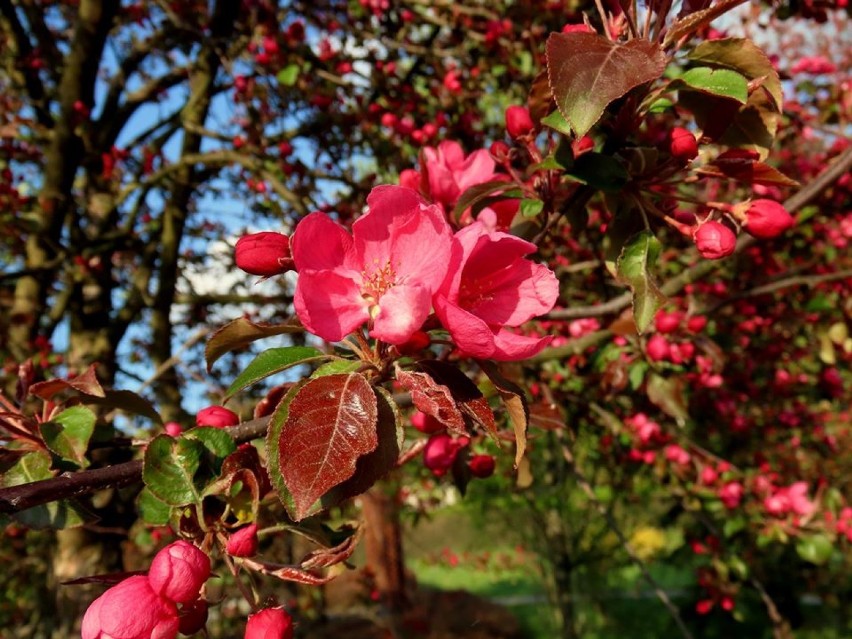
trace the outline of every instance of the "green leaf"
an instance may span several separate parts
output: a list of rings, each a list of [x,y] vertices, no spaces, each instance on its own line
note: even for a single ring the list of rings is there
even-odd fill
[[[727,38],[716,40],[707,40],[697,45],[693,51],[689,53],[688,58],[697,62],[724,67],[739,72],[749,80],[762,80],[762,85],[771,96],[777,109],[780,110],[783,100],[782,86],[777,72],[765,52],[750,40],[743,38]]]
[[[523,199],[520,204],[520,213],[525,218],[533,218],[539,215],[542,211],[544,207],[544,202],[537,199]]]
[[[149,525],[154,526],[168,525],[171,512],[171,507],[167,504],[159,499],[147,488],[143,488],[140,492],[137,498],[137,508],[144,522]]]
[[[603,191],[620,191],[628,181],[630,176],[624,166],[615,157],[595,152],[587,152],[579,156],[566,172],[567,175],[582,183]]]
[[[670,99],[666,98],[659,98],[650,105],[648,109],[650,113],[655,114],[664,112],[672,108],[674,104]]]
[[[541,124],[557,131],[567,136],[571,136],[572,134],[571,126],[558,109],[541,119]]]
[[[171,506],[178,506],[199,503],[200,496],[194,482],[194,477],[200,466],[205,446],[200,440],[182,437],[176,439],[165,435],[158,435],[149,443],[144,455],[143,472],[143,481],[153,495]]]
[[[61,500],[33,507],[13,514],[15,520],[31,528],[44,529],[44,528],[61,529],[80,526],[92,520],[93,516],[74,500]],[[24,454],[11,467],[0,476],[0,487],[6,488],[51,478],[54,474],[50,467],[51,463],[50,455],[43,451],[38,451]]]
[[[325,363],[320,366],[310,375],[310,379],[314,379],[322,376],[355,372],[364,364],[359,360],[350,360],[341,358]]]
[[[202,444],[210,456],[212,456],[214,473],[218,474],[221,468],[222,463],[226,457],[236,450],[236,445],[233,438],[223,429],[211,427],[198,427],[185,432],[180,436],[198,441]]]
[[[616,263],[617,278],[632,289],[633,297],[633,311],[634,319],[638,332],[642,333],[650,325],[659,309],[666,301],[665,296],[661,293],[649,272],[649,267],[657,261],[661,248],[661,244],[651,231],[645,230],[633,236],[625,245]]]
[[[88,467],[89,463],[85,456],[89,441],[95,428],[96,416],[94,412],[83,406],[74,406],[61,412],[49,421],[40,425],[40,432],[48,448],[62,459],[69,461],[82,468]]]
[[[283,371],[294,366],[331,357],[312,347],[292,346],[293,347],[272,348],[260,353],[233,382],[225,393],[225,400],[247,387],[265,378]]]
[[[830,538],[823,534],[815,534],[810,536],[800,538],[796,545],[796,550],[799,556],[804,560],[817,565],[822,565],[830,558],[834,550],[834,547]]]
[[[638,38],[621,45],[597,34],[579,33],[554,33],[549,37],[546,46],[548,77],[552,93],[559,110],[578,137],[585,135],[600,118],[609,104],[636,87],[659,78],[665,69],[665,55],[657,43]]]
[[[723,526],[723,531],[725,538],[730,538],[746,528],[747,522],[743,517],[735,517],[726,520]]]
[[[734,100],[744,105],[748,99],[748,81],[743,75],[735,71],[727,69],[714,69],[710,67],[699,67],[690,69],[680,76],[677,82],[681,82],[693,89],[720,97]]]
[[[246,347],[255,341],[266,337],[303,331],[304,329],[296,318],[282,324],[254,323],[243,316],[230,322],[215,332],[208,341],[205,348],[205,357],[207,365],[207,371],[210,372],[214,363],[226,353]]]
[[[299,65],[295,64],[289,64],[278,72],[276,78],[280,85],[289,86],[294,86],[299,77],[300,71]]]

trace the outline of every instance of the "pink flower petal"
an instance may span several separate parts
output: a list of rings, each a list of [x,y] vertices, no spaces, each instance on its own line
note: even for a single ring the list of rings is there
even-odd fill
[[[526,336],[515,334],[505,329],[501,329],[494,334],[495,350],[491,358],[500,361],[513,361],[527,359],[537,354],[547,346],[552,340],[553,336],[547,336],[540,338]]]
[[[353,241],[351,236],[338,224],[333,221],[325,214],[316,212],[309,215],[299,222],[291,240],[292,255],[298,271],[314,270],[324,270],[342,267],[353,269],[357,268],[353,262],[354,256],[350,257]]]
[[[516,327],[536,316],[548,312],[553,306],[558,298],[559,288],[558,280],[552,271],[545,266],[525,260],[519,260],[512,268],[480,280],[483,292],[479,299],[461,304],[466,308],[490,324]]]
[[[458,169],[454,172],[459,190],[462,193],[472,186],[490,181],[498,177],[494,175],[495,163],[488,150],[481,149],[471,153]]]
[[[389,343],[398,345],[406,342],[411,338],[412,334],[422,326],[428,315],[431,307],[431,291],[421,286],[398,285],[389,289],[381,298],[378,305],[379,311],[374,319],[373,328],[370,332],[370,336]]]
[[[358,284],[352,279],[333,270],[300,272],[294,299],[294,304],[298,317],[307,330],[328,341],[339,341],[369,319],[368,306],[363,298]]]
[[[433,300],[436,312],[442,323],[451,334],[453,340],[461,351],[470,356],[485,359],[491,358],[495,350],[494,337],[492,330],[483,320],[450,302],[444,297],[437,295]]]

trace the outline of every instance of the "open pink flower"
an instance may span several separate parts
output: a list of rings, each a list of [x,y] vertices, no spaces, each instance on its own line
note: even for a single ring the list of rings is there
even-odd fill
[[[422,170],[426,173],[429,194],[434,201],[443,206],[445,211],[451,211],[462,193],[472,186],[491,181],[500,177],[495,171],[495,162],[488,150],[482,149],[475,151],[466,157],[460,144],[454,141],[444,140],[436,147],[425,147],[422,151]]]
[[[450,257],[451,231],[439,207],[425,203],[417,193],[404,187],[379,186],[367,198],[369,212],[353,223],[352,236],[325,214],[313,212],[300,222],[293,237],[293,255],[299,274],[294,303],[299,318],[309,331],[329,341],[338,341],[366,322],[371,321],[370,335],[391,344],[404,344],[420,328],[430,312],[432,296],[444,277]]]
[[[489,230],[478,220],[455,234],[447,275],[433,301],[437,315],[461,351],[474,357],[502,360],[520,360],[536,354],[550,342],[551,337],[540,338],[518,335],[503,328],[518,326],[535,316],[551,311],[558,296],[558,282],[552,270],[522,257],[537,250],[535,245],[509,234]]]

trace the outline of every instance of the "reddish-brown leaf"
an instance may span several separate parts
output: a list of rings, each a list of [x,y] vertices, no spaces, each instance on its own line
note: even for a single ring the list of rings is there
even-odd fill
[[[312,571],[305,570],[297,566],[274,564],[253,559],[246,558],[242,558],[240,562],[242,566],[251,570],[286,581],[290,581],[307,585],[321,585],[327,583],[333,579],[335,575],[328,575],[324,576]]]
[[[730,178],[748,184],[774,186],[797,187],[799,183],[785,175],[776,169],[762,162],[735,153],[733,154],[727,152],[722,154],[712,162],[695,171],[702,175],[723,178]]]
[[[578,137],[585,135],[599,119],[608,105],[635,87],[660,77],[665,69],[666,56],[657,43],[638,38],[623,44],[613,42],[603,36],[591,33],[551,33],[546,45],[548,77],[553,96],[560,112]]]
[[[438,382],[446,386],[450,391],[462,413],[467,416],[490,435],[496,439],[497,435],[497,427],[495,418],[490,406],[478,387],[456,366],[443,362],[432,360],[424,360],[417,364],[428,373]]]
[[[414,405],[422,412],[433,417],[446,426],[449,431],[458,434],[466,434],[466,430],[463,416],[449,388],[435,381],[429,374],[421,372],[409,372],[397,367],[396,372],[396,378],[400,383],[410,394]]]
[[[372,388],[361,374],[351,373],[340,375],[331,375],[311,380],[301,387],[289,404],[287,418],[281,430],[277,451],[281,476],[294,502],[293,518],[297,521],[307,516],[315,502],[332,488],[353,476],[358,458],[375,450],[378,444],[376,429],[377,419],[377,400]]]
[[[66,380],[58,379],[48,380],[34,384],[29,387],[29,393],[47,401],[51,400],[58,393],[65,390],[73,390],[88,395],[101,398],[105,398],[105,392],[98,381],[95,368],[95,365],[91,365],[85,372],[75,377]]]

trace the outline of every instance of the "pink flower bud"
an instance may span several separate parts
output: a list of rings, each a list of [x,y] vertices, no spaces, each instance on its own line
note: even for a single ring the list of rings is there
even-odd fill
[[[213,405],[205,408],[199,411],[196,416],[196,425],[200,427],[204,426],[218,428],[223,428],[240,424],[239,416],[231,410],[221,406]]]
[[[446,433],[439,433],[430,437],[424,449],[424,465],[436,475],[439,476],[443,475],[453,464],[459,449],[467,444],[461,440],[455,440]]]
[[[517,138],[530,134],[534,129],[534,124],[531,118],[529,110],[524,106],[513,105],[508,107],[505,113],[506,130],[512,138]]]
[[[669,313],[661,310],[655,317],[655,325],[658,332],[663,333],[671,333],[675,331],[679,328],[683,318],[683,313],[676,311]]]
[[[737,482],[729,482],[723,486],[719,492],[719,498],[727,509],[734,509],[739,505],[743,496],[744,489],[741,483]]]
[[[235,259],[237,267],[250,274],[267,277],[293,270],[294,266],[290,250],[290,241],[287,235],[275,232],[261,232],[241,237],[237,242],[235,248]]]
[[[256,522],[238,530],[232,534],[228,540],[226,547],[226,552],[230,555],[237,557],[253,557],[257,552],[258,547],[257,526]]]
[[[671,351],[671,346],[664,336],[660,334],[654,334],[648,341],[646,347],[646,352],[649,359],[653,361],[663,361],[669,359]]]
[[[562,33],[595,33],[589,26],[584,23],[570,23],[563,26],[561,30]]]
[[[716,221],[709,221],[699,226],[693,237],[697,248],[700,254],[707,259],[719,259],[732,254],[736,247],[736,236],[730,228]]]
[[[289,614],[280,608],[268,608],[250,616],[247,623],[244,639],[292,639],[294,634],[292,619]]]
[[[753,200],[746,212],[746,218],[744,226],[746,231],[753,236],[762,239],[770,239],[779,235],[793,226],[795,221],[788,211],[780,204],[774,201],[766,199]]]
[[[416,191],[420,189],[421,181],[421,176],[418,171],[411,169],[405,169],[400,174],[399,181],[399,185]]]
[[[179,423],[171,421],[164,424],[164,429],[165,433],[172,437],[178,437],[183,431],[182,427]]]
[[[209,577],[211,568],[209,558],[205,553],[186,541],[180,540],[167,546],[157,553],[151,564],[148,574],[148,580],[154,592],[166,598],[179,603],[188,603],[198,598],[200,588]]]
[[[475,455],[469,460],[468,464],[471,474],[479,478],[485,478],[489,477],[494,473],[495,467],[495,458],[491,455],[481,455]]]
[[[445,430],[445,426],[435,418],[420,411],[416,411],[411,417],[412,426],[419,431],[428,434],[434,434]]]
[[[106,591],[89,606],[83,618],[81,632],[82,639],[173,639],[177,636],[179,625],[178,613],[175,604],[160,597],[155,593],[146,577],[141,575],[128,578]]]
[[[694,135],[687,129],[680,127],[676,127],[671,130],[669,138],[669,149],[672,156],[680,160],[685,161],[694,159],[698,154],[698,146]]]

